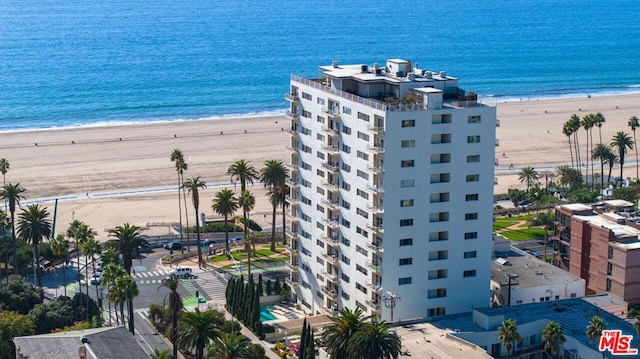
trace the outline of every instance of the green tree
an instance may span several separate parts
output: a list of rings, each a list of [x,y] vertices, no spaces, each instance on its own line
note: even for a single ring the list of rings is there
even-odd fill
[[[568,166],[558,166],[557,169],[559,181],[562,186],[568,186],[572,190],[581,186],[582,182],[582,175],[579,171]]]
[[[289,187],[284,183],[275,185],[272,189],[267,192],[271,204],[276,207],[281,206],[282,210],[282,215],[283,233],[282,231],[283,239],[283,244],[287,245],[286,244],[286,209],[288,205],[286,198],[289,193]]]
[[[65,265],[63,267],[63,276],[64,296],[67,297],[66,282],[66,271],[68,263],[68,252],[70,248],[70,242],[66,239],[64,235],[59,234],[51,240],[51,248],[55,256],[63,259]]]
[[[265,166],[261,169],[261,173],[260,177],[264,187],[269,189],[272,193],[276,193],[275,190],[278,186],[284,186],[287,178],[288,178],[288,171],[283,165],[282,161],[276,160],[269,160],[265,162]],[[272,226],[271,251],[275,251],[275,235],[276,217],[276,213],[278,202],[272,200],[271,203],[273,207],[272,218]]]
[[[574,137],[574,142],[575,150],[577,161],[576,160],[577,169],[581,174],[581,159],[579,141],[578,131],[580,130],[582,126],[581,124],[582,120],[580,118],[577,114],[573,114],[568,121],[568,124]]]
[[[198,308],[193,312],[187,312],[181,317],[180,334],[178,341],[182,346],[189,349],[195,347],[196,351],[196,359],[202,359],[204,355],[205,349],[209,342],[217,339],[220,335],[217,324],[218,320],[212,311],[207,311],[201,312]]]
[[[87,278],[87,294],[89,291],[89,287],[90,283],[88,273],[88,267],[90,262],[91,264],[93,273],[95,273],[96,256],[100,255],[102,250],[101,246],[93,236],[92,236],[84,242],[82,248],[82,252],[87,259],[85,267],[85,278]],[[98,291],[98,286],[95,284],[96,298],[99,298]]]
[[[566,137],[567,135],[569,145],[571,160],[571,164],[572,162],[571,168],[575,168],[574,165],[574,157],[573,153],[571,137],[573,136],[573,130],[569,121],[568,121],[563,124],[562,134],[563,133]]]
[[[37,304],[43,303],[39,292],[33,284],[23,281],[21,277],[13,275],[8,278],[8,283],[0,288],[0,310],[14,311],[22,314],[26,314]]]
[[[45,207],[40,207],[39,204],[32,204],[23,209],[19,215],[18,224],[18,231],[19,237],[27,242],[31,242],[33,249],[34,271],[38,286],[42,292],[42,284],[40,267],[38,253],[38,246],[43,239],[50,239],[51,233],[51,223],[48,212]]]
[[[394,358],[398,358],[401,354],[401,341],[397,334],[391,333],[391,325],[384,321],[367,323],[360,330],[355,332],[348,345],[349,353],[350,357],[355,358],[387,359]]]
[[[601,165],[601,188],[604,188],[604,165],[608,160],[612,152],[610,147],[606,144],[599,143],[593,150],[592,155],[592,160],[599,160]]]
[[[126,301],[128,308],[128,327],[131,334],[135,334],[134,327],[134,322],[133,299],[140,294],[137,285],[137,284],[130,274],[124,274],[126,275],[116,278],[115,281],[111,284],[110,299],[112,295],[115,301],[119,304],[123,324],[124,322],[124,304]]]
[[[622,131],[618,131],[614,136],[611,143],[611,147],[618,149],[618,156],[620,164],[620,178],[624,180],[623,173],[624,160],[627,149],[634,149],[634,141],[630,138],[628,134]]]
[[[602,318],[596,315],[590,319],[590,321],[586,329],[586,334],[590,341],[599,340],[602,335],[602,331],[606,330],[606,326]],[[605,358],[604,352],[602,352],[603,358]]]
[[[246,184],[248,183],[253,184],[254,180],[259,180],[259,175],[257,171],[253,165],[248,161],[244,159],[240,159],[230,165],[226,173],[231,176],[231,181],[239,181],[241,185],[241,192],[246,190]]]
[[[176,357],[174,356],[172,356],[170,352],[168,350],[164,350],[160,351],[159,349],[155,348],[154,347],[154,351],[150,354],[150,358],[153,359],[171,359]]]
[[[182,151],[177,148],[171,152],[170,160],[175,164],[175,168],[177,173],[178,187],[178,196],[179,214],[180,232],[181,244],[184,244],[183,240],[184,228],[182,224],[182,199],[185,199],[185,217],[187,221],[187,228],[188,226],[188,216],[186,202],[186,198],[182,184],[184,181],[183,176],[188,167],[187,162],[186,164]],[[184,245],[182,247],[182,253],[184,253]]]
[[[592,152],[593,145],[592,134],[592,129],[595,124],[595,114],[591,113],[584,116],[581,122],[581,124],[586,133],[586,163],[587,167],[586,171],[588,177],[589,174],[589,158],[588,154]]]
[[[508,191],[508,195],[511,202],[512,202],[516,209],[516,211],[518,210],[520,202],[521,201],[525,199],[526,193],[523,191],[519,189],[513,188],[509,188]]]
[[[212,201],[212,208],[214,212],[220,215],[224,216],[225,232],[225,248],[228,254],[230,251],[229,238],[228,221],[228,217],[234,213],[238,208],[239,205],[238,200],[230,189],[224,188],[216,193],[215,197]],[[246,218],[245,219],[245,227],[247,227]]]
[[[526,185],[526,191],[528,194],[531,187],[531,186],[538,183],[540,177],[539,173],[532,167],[528,166],[527,167],[523,167],[519,173],[519,177],[518,178],[521,183],[525,183]]]
[[[3,188],[6,184],[6,174],[8,171],[10,167],[9,161],[8,160],[4,158],[0,158],[0,173],[2,173],[3,179]],[[5,201],[4,211],[6,212],[8,211],[7,206],[7,201],[5,198],[4,203]]]
[[[354,312],[347,308],[343,308],[338,311],[337,315],[331,318],[331,324],[325,327],[322,335],[327,344],[327,351],[331,358],[345,358],[349,357],[349,344],[354,334],[361,330],[370,317],[364,316],[363,311],[358,307]]]
[[[543,257],[546,262],[547,258],[547,245],[549,234],[548,236],[549,231],[554,228],[555,218],[555,213],[551,211],[545,212],[539,212],[533,217],[529,221],[529,226],[538,227],[543,227],[545,236],[544,241],[544,257]]]
[[[498,330],[498,338],[507,351],[507,358],[510,358],[510,353],[514,343],[521,341],[521,337],[517,330],[517,326],[515,320],[509,319],[503,321],[501,326]]]
[[[13,247],[13,242],[7,234],[11,227],[11,222],[5,211],[0,210],[0,256],[4,255],[4,263],[5,275],[8,281],[9,273],[9,256],[12,255]]]
[[[183,188],[187,189],[191,195],[195,213],[196,232],[198,252],[199,267],[202,267],[203,263],[202,251],[201,247],[200,234],[200,222],[198,218],[199,214],[199,189],[206,188],[206,182],[200,180],[200,177],[194,177],[190,179],[187,179],[183,184]]]
[[[542,340],[545,344],[544,345],[545,350],[549,350],[553,358],[557,356],[559,352],[559,345],[565,342],[566,340],[560,323],[552,321],[550,321],[543,330],[542,336]]]
[[[111,293],[116,279],[124,276],[127,274],[123,267],[116,263],[103,262],[102,286],[108,290],[109,296],[108,304],[109,308],[109,313],[111,313],[111,303],[119,304],[114,301]],[[119,320],[116,314],[116,320]],[[109,316],[109,320],[111,321],[111,316]],[[119,288],[116,288],[115,291],[119,290]],[[111,322],[108,324],[111,325]],[[117,308],[116,313],[117,315]]]
[[[208,352],[208,357],[214,359],[243,359],[250,356],[250,341],[243,335],[239,333],[233,332],[231,333],[221,333],[214,341]]]
[[[124,268],[127,273],[131,275],[132,261],[134,252],[140,246],[149,244],[140,234],[140,228],[134,225],[130,225],[129,223],[126,223],[122,226],[118,226],[114,229],[109,229],[109,236],[115,238],[115,240],[110,240],[107,245],[115,249],[122,255]]]
[[[628,125],[631,129],[633,133],[633,140],[634,144],[637,144],[636,135],[636,131],[640,126],[640,121],[637,116],[633,115],[635,116],[631,116],[628,122]],[[638,151],[637,146],[634,146],[636,157],[636,180],[640,181],[640,177],[638,169],[639,168],[638,163]]]
[[[21,200],[25,199],[23,193],[27,191],[18,183],[14,184],[8,183],[3,186],[2,190],[0,190],[0,198],[8,202],[9,208],[11,215],[12,232],[13,248],[13,256],[14,274],[18,274],[17,246],[17,242],[15,224],[15,219],[16,205],[19,205]]]
[[[15,354],[15,347],[13,343],[13,338],[15,337],[31,335],[35,334],[35,325],[29,316],[10,311],[1,310],[0,313],[0,357],[5,358],[12,358]]]
[[[255,198],[253,194],[247,190],[243,190],[239,198],[238,203],[243,212],[244,224],[244,235],[245,247],[247,255],[248,265],[248,276],[251,277],[251,252],[250,239],[248,236],[248,220],[249,212],[252,211],[255,206]]]
[[[177,342],[178,316],[179,312],[183,309],[183,305],[181,297],[177,290],[179,283],[179,279],[173,275],[172,277],[164,279],[162,285],[158,289],[164,287],[170,290],[169,297],[169,307],[172,315],[171,322],[171,340],[173,348],[173,357],[176,358],[178,357],[177,350]]]

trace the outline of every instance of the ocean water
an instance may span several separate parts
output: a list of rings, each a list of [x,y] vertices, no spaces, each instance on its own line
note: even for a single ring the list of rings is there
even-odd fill
[[[501,101],[536,98],[640,92],[640,2],[636,0],[494,0],[490,1],[438,0],[384,2],[359,0],[290,1],[280,0],[186,0],[178,2],[162,0],[87,0],[80,2],[56,0],[3,0],[0,4],[0,131],[189,119],[285,112],[289,74],[312,76],[318,74],[317,67],[336,60],[343,63],[383,64],[387,58],[404,58],[432,71],[444,70],[461,79],[461,87]]]

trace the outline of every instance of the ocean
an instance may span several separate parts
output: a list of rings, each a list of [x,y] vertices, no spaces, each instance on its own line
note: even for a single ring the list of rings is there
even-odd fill
[[[477,92],[487,100],[500,101],[640,92],[640,2],[636,0],[494,0],[490,1],[438,0],[384,2],[359,0],[290,1],[280,0],[185,0],[178,2],[159,0],[87,0],[80,2],[56,0],[3,0],[0,4],[0,131],[86,126],[284,113],[290,75],[315,76],[319,65],[329,65],[334,60],[343,63],[384,64],[387,58],[404,58],[432,71],[442,71],[460,78],[461,87]]]

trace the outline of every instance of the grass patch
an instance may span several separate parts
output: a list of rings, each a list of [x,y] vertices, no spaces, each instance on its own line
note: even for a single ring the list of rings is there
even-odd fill
[[[289,257],[278,257],[274,258],[272,257],[270,258],[266,258],[255,260],[252,259],[251,265],[253,266],[258,265],[265,263],[284,263],[289,261]],[[222,269],[235,269],[236,265],[238,264],[244,266],[246,266],[247,262],[243,261],[236,264],[237,263],[228,264],[222,267]]]
[[[492,227],[494,232],[495,231],[501,230],[503,229],[516,224],[519,222],[515,221],[497,221],[495,222],[494,222]]]
[[[525,228],[527,229],[512,230],[499,233],[510,240],[518,241],[522,240],[539,239],[544,239],[544,230],[540,228]]]

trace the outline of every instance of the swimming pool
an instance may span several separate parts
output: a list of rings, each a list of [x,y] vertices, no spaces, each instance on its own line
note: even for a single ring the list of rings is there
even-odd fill
[[[274,308],[273,306],[261,306],[260,309],[260,321],[262,322],[269,321],[277,319],[271,312]]]

